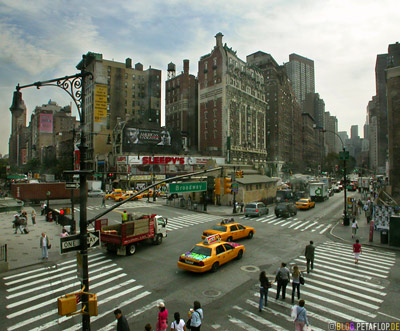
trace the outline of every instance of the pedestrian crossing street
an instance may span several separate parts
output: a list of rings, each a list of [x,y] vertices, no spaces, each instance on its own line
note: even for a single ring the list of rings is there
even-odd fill
[[[352,245],[332,242],[328,241],[316,247],[314,265],[314,269],[310,274],[304,273],[305,285],[300,286],[301,299],[304,299],[308,318],[312,330],[318,331],[333,330],[333,324],[330,328],[328,323],[343,322],[356,322],[387,321],[391,319],[378,312],[387,294],[385,286],[391,269],[394,265],[396,260],[395,253],[377,250],[373,248],[363,247],[359,264],[355,265],[352,250]],[[257,281],[254,285],[253,294],[239,303],[233,305],[226,325],[214,325],[214,329],[223,330],[248,330],[253,331],[272,330],[276,331],[293,330],[294,326],[293,320],[290,315],[292,306],[291,302],[292,284],[288,285],[285,300],[280,299],[276,300],[276,283],[269,289],[268,306],[263,308],[262,312],[258,312],[259,296],[259,285]],[[300,255],[289,264],[297,264],[302,270],[306,270],[305,257]],[[295,303],[299,302],[296,297]],[[273,275],[268,276],[273,279]]]
[[[315,220],[299,220],[295,217],[284,218],[275,216],[276,215],[272,214],[257,218],[242,216],[241,219],[252,220],[256,222],[269,224],[275,226],[285,227],[303,232],[307,230],[314,232],[318,232],[319,234],[323,234],[329,230],[333,226],[332,224],[320,223]]]
[[[3,277],[3,284],[6,291],[6,319],[1,330],[81,330],[81,315],[70,317],[62,317],[58,315],[57,304],[57,298],[69,293],[78,292],[80,288],[80,282],[77,277],[76,264],[76,259],[71,259],[51,267],[40,267],[29,271],[16,274],[11,276]],[[129,321],[135,317],[155,307],[160,300],[143,286],[139,284],[102,253],[94,251],[89,257],[90,292],[97,293],[98,307],[98,316],[91,316],[91,330],[113,330],[117,327],[113,311],[117,308],[121,308]]]

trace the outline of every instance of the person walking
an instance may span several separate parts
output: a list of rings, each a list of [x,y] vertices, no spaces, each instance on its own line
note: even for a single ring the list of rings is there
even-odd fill
[[[277,288],[276,299],[279,299],[281,288],[282,290],[282,298],[284,301],[285,297],[287,284],[290,282],[290,272],[285,263],[282,262],[281,265],[276,274]]]
[[[31,216],[32,224],[35,225],[36,225],[36,213],[34,209],[33,208],[31,212]]]
[[[102,195],[102,202],[101,207],[105,207],[104,208],[106,207],[106,202],[105,195]]]
[[[352,231],[352,238],[354,238],[355,237],[357,232],[358,226],[357,220],[353,218],[351,227]]]
[[[21,233],[22,234],[24,234],[23,228],[21,222],[20,218],[18,214],[15,214],[14,217],[13,224],[13,228],[14,226],[15,230],[14,234],[17,234],[18,229]]]
[[[260,293],[259,308],[259,312],[261,312],[263,308],[263,301],[266,307],[267,306],[268,300],[268,290],[271,286],[271,282],[269,282],[268,278],[266,275],[265,271],[262,271],[260,274],[259,278],[260,284]]]
[[[120,309],[116,309],[114,312],[115,317],[117,320],[117,331],[130,331],[129,325],[127,320],[126,320],[125,316],[122,315],[122,311]]]
[[[296,290],[297,288],[297,296],[300,301],[300,285],[301,285],[300,281],[300,277],[304,277],[303,276],[297,265],[295,265],[293,266],[292,277],[292,304],[294,304],[294,299]]]
[[[311,272],[310,271],[310,263],[311,265],[311,270],[313,270],[314,262],[314,256],[315,248],[313,245],[313,241],[310,241],[310,244],[306,246],[305,251],[305,255],[307,263],[307,273]]]
[[[40,247],[42,250],[42,259],[48,259],[48,249],[52,247],[51,246],[49,239],[45,233],[43,232],[41,237],[40,238]]]
[[[199,301],[194,301],[193,306],[193,312],[191,313],[190,320],[190,329],[193,331],[200,331],[201,325],[204,317],[203,313],[204,314]]]
[[[168,317],[168,312],[163,301],[159,302],[158,305],[159,311],[158,316],[158,320],[156,324],[156,331],[166,331],[168,327],[167,321]]]
[[[292,316],[294,319],[295,331],[305,331],[304,327],[305,325],[309,326],[309,322],[307,316],[307,312],[305,308],[304,309],[305,304],[305,300],[300,300],[298,306],[295,305],[292,309]]]
[[[186,327],[185,322],[184,320],[180,318],[180,314],[179,312],[175,312],[174,315],[174,320],[171,324],[171,331],[186,331]]]
[[[128,221],[128,215],[126,210],[124,210],[122,214],[122,223],[124,223]]]
[[[355,264],[358,264],[359,260],[359,257],[362,252],[361,244],[359,243],[359,239],[357,239],[355,244],[353,244],[353,251],[355,260]]]

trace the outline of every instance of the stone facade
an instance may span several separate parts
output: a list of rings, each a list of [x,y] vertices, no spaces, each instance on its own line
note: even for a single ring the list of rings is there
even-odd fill
[[[198,65],[199,95],[198,137],[200,153],[204,155],[222,156],[227,158],[228,162],[236,162],[260,164],[265,161],[267,155],[266,146],[266,110],[264,77],[259,69],[251,67],[245,62],[238,58],[235,51],[222,44],[222,33],[217,33],[216,38],[216,45],[210,54],[202,56]]]

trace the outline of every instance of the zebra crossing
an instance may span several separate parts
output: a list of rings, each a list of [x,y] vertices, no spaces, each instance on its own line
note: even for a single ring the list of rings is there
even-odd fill
[[[191,226],[204,223],[221,221],[224,217],[214,215],[206,214],[191,214],[189,215],[180,216],[178,217],[168,218],[167,229],[168,232]]]
[[[388,318],[379,314],[379,310],[387,295],[385,285],[390,272],[396,261],[396,254],[391,252],[379,251],[373,248],[363,247],[359,264],[355,265],[352,250],[352,245],[327,241],[315,248],[314,270],[308,274],[304,272],[305,284],[300,286],[301,298],[305,300],[305,306],[312,331],[333,330],[334,322],[359,322],[387,320]],[[234,305],[223,328],[219,325],[213,329],[226,330],[250,330],[254,331],[269,330],[292,330],[294,326],[291,316],[291,301],[292,287],[289,283],[286,292],[286,300],[276,299],[276,282],[269,290],[268,306],[264,306],[262,312],[258,312],[259,302],[259,286],[257,282],[254,286],[253,294]],[[306,269],[305,256],[300,256],[292,261],[291,265],[297,264],[302,271]]]
[[[2,330],[81,330],[81,315],[71,317],[59,316],[57,308],[57,298],[69,293],[78,292],[81,284],[76,275],[76,259],[70,259],[51,267],[42,267],[3,278],[3,285],[6,290],[6,319],[3,323]],[[108,330],[115,329],[116,322],[112,312],[117,308],[125,308],[127,320],[154,308],[160,299],[154,299],[151,292],[146,290],[143,285],[138,284],[110,259],[101,252],[94,251],[89,257],[90,291],[97,293],[98,303],[98,316],[91,316],[91,326],[93,330]]]
[[[272,215],[267,215],[263,217],[255,218],[245,216],[239,217],[242,219],[251,220],[256,222],[269,224],[274,226],[278,226],[285,227],[303,232],[309,230],[312,232],[317,232],[320,234],[324,234],[334,225],[325,223],[320,223],[315,220],[299,220],[295,217],[284,218],[275,216],[274,214],[270,214]]]
[[[115,210],[120,210],[136,208],[150,208],[148,207],[154,208],[154,204],[149,203],[145,201],[130,201],[121,206],[116,208]],[[100,205],[95,206],[91,205],[93,206],[87,206],[87,210],[94,211],[104,211],[105,207],[103,207]],[[79,207],[76,207],[73,209],[77,212],[81,211]],[[113,205],[111,204],[106,203],[107,207],[111,207]]]

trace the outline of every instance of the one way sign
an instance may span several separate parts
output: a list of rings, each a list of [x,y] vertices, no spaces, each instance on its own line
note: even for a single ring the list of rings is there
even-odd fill
[[[79,235],[67,236],[69,237],[60,238],[60,246],[61,254],[66,253],[72,251],[80,250],[81,249],[80,240],[80,235],[78,234]],[[88,232],[87,234],[87,238],[88,248],[94,247],[100,245],[100,231],[96,231],[92,232]]]

